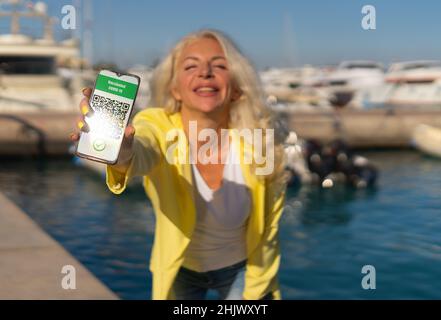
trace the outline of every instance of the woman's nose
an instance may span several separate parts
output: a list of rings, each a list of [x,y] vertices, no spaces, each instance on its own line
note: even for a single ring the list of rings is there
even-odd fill
[[[209,78],[213,76],[212,72],[212,68],[210,64],[208,63],[202,67],[200,72],[200,76],[204,78]]]

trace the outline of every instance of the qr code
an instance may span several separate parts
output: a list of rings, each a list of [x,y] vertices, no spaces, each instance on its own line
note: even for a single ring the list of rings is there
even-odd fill
[[[120,138],[124,128],[124,121],[127,115],[130,108],[130,104],[126,103],[94,94],[91,100],[91,106],[95,113],[95,117],[98,121],[95,127],[101,132],[107,135],[116,139]]]

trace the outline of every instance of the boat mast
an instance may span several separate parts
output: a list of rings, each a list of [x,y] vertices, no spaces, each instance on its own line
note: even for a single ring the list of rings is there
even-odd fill
[[[83,0],[83,12],[84,16],[83,23],[83,55],[86,60],[92,67],[93,53],[93,39],[92,26],[93,22],[92,9],[92,4],[91,0]]]

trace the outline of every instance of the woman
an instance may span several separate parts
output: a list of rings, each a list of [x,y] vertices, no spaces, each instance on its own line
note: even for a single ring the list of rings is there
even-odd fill
[[[273,141],[271,115],[265,104],[257,75],[249,63],[228,38],[218,31],[203,30],[187,36],[180,41],[156,69],[151,82],[152,95],[151,104],[157,108],[148,108],[138,113],[126,130],[120,155],[117,164],[107,166],[107,185],[114,194],[121,194],[132,176],[143,175],[145,190],[152,203],[156,217],[155,238],[150,261],[150,269],[153,275],[153,299],[204,299],[208,289],[216,289],[221,299],[281,299],[277,276],[280,260],[278,237],[278,222],[283,208],[285,188],[283,149],[281,141]],[[89,111],[87,103],[92,90],[86,89],[80,107],[84,115]],[[265,161],[257,161],[256,156],[259,147],[264,149]],[[77,141],[80,134],[74,133],[71,140]],[[241,134],[247,129],[255,135]],[[256,143],[258,139],[271,143]]]

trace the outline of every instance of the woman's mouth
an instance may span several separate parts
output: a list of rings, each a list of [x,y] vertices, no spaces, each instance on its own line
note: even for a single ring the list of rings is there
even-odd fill
[[[216,87],[212,86],[200,86],[196,88],[192,91],[197,95],[203,97],[211,97],[217,95],[217,94],[219,91],[220,90]]]

